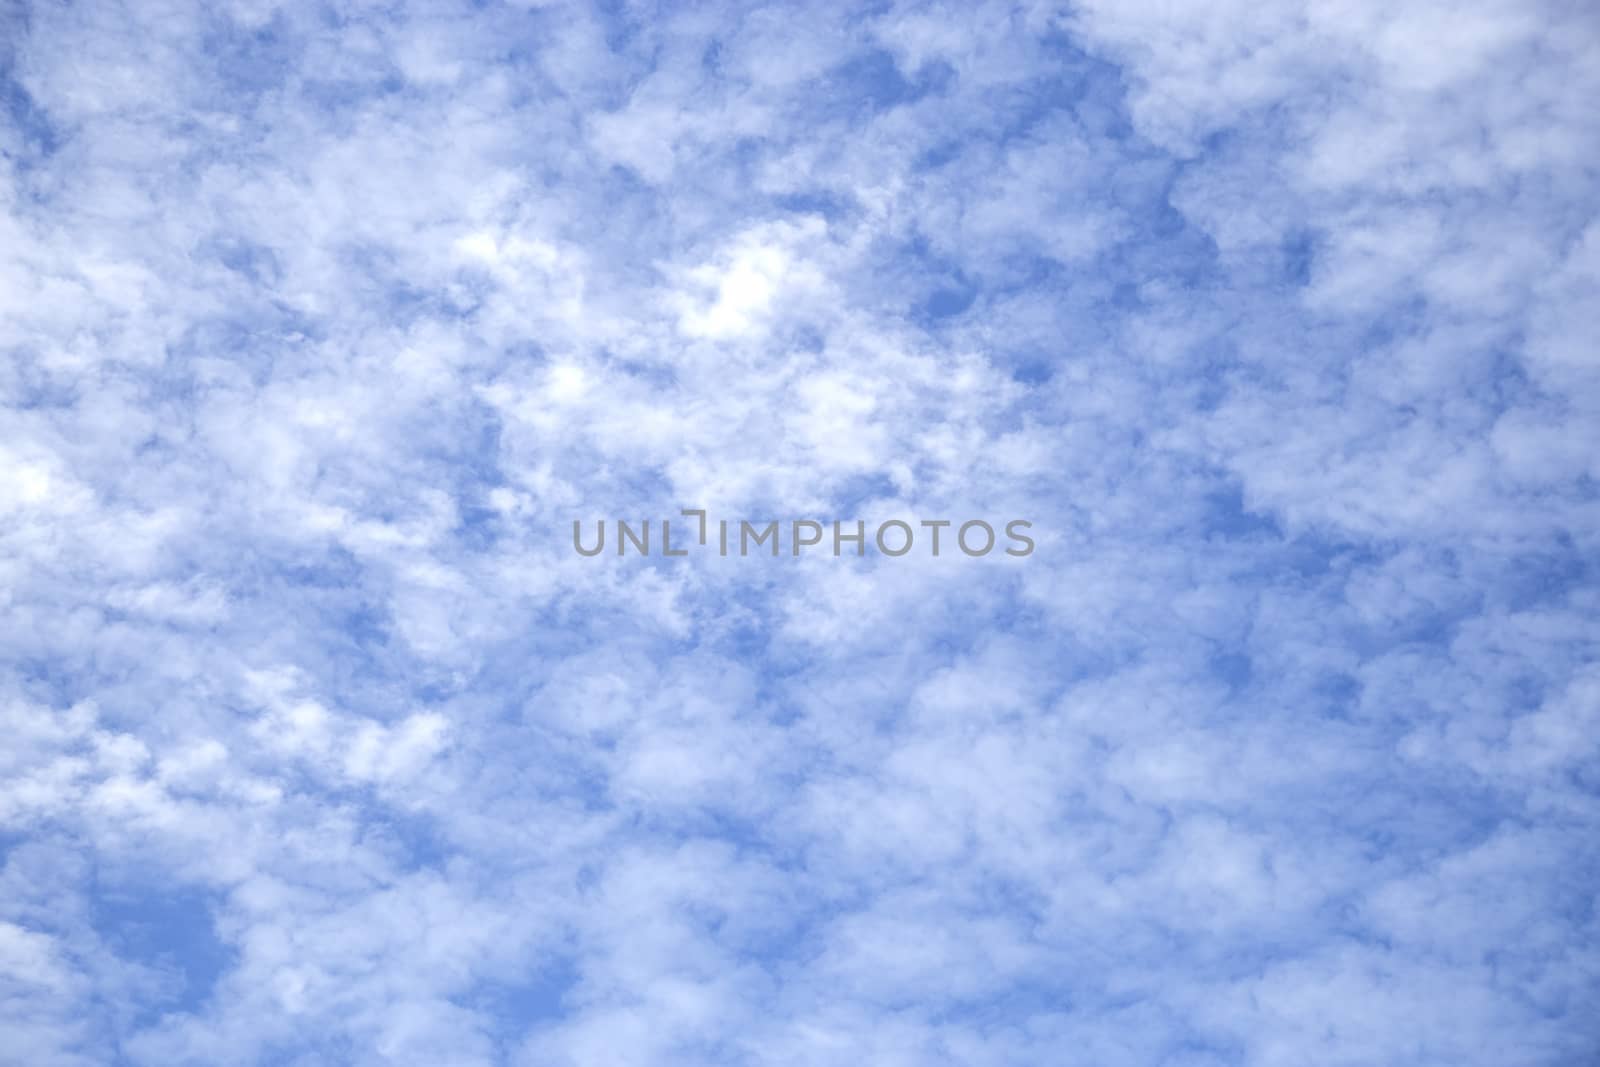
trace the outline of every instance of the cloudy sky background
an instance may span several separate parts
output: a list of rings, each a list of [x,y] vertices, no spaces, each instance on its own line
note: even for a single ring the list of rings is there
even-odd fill
[[[1600,1050],[1600,584],[1600,123],[1600,19],[1585,1],[757,6],[50,2],[6,7],[0,49],[0,1063],[25,1065],[1149,1065],[1581,1065]],[[733,518],[1031,518],[1039,548],[1031,558],[580,559],[570,549],[573,518],[670,516],[686,506]]]

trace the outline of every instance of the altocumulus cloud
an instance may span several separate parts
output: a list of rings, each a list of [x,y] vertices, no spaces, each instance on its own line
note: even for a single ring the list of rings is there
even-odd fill
[[[1600,658],[1600,189],[1600,28],[1590,4],[1560,0],[741,6],[50,1],[6,8],[0,57],[0,1061],[19,1064],[882,1065],[1581,1065],[1600,1052]],[[791,519],[1028,517],[1039,547],[1030,557],[578,558],[569,545],[573,519],[679,513]]]

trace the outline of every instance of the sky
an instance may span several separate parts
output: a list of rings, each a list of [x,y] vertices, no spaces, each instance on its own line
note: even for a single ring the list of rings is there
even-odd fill
[[[1600,18],[1587,0],[705,4],[24,0],[0,12],[0,1063],[30,1067],[232,1065],[1098,1067],[1579,1067],[1600,1050]],[[573,521],[678,519],[683,508],[733,520],[1032,522],[1033,554],[651,556],[575,553]]]

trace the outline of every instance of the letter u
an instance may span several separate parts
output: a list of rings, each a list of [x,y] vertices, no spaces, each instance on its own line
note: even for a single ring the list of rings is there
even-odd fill
[[[581,520],[573,520],[573,541],[574,547],[579,554],[588,557],[592,557],[598,555],[603,551],[605,543],[605,519],[597,521],[598,539],[596,546],[591,550],[585,549],[581,543],[580,534]]]

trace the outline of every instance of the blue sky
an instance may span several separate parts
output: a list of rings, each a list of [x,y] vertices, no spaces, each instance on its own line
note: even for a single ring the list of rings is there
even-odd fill
[[[1588,4],[1555,2],[717,5],[99,1],[13,5],[0,19],[0,1063],[65,1065],[1017,1065],[1580,1065],[1600,1052],[1600,556],[1600,126],[1600,26]],[[673,517],[684,507],[734,519],[1031,519],[1033,556],[582,558],[570,547],[573,519]]]

